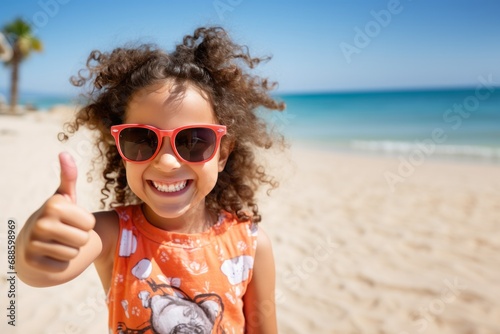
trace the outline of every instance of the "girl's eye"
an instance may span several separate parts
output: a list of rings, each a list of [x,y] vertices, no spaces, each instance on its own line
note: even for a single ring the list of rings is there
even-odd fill
[[[123,155],[129,159],[136,161],[141,161],[149,159],[153,155],[157,148],[158,144],[158,139],[155,133],[150,130],[142,128],[128,128],[121,131],[119,143],[121,151],[122,151]]]
[[[141,139],[137,139],[135,143],[138,144],[150,143],[151,142],[150,139],[146,138],[139,138]]]
[[[184,130],[178,133],[175,139],[175,144],[178,154],[183,158],[189,161],[195,162],[204,160],[210,157],[214,151],[216,140],[216,136],[213,130],[205,128],[194,128]]]
[[[207,141],[202,138],[194,136],[190,138],[188,142],[186,142],[186,144],[189,148],[193,148],[197,146],[204,145],[208,144],[207,143]]]
[[[206,148],[206,147],[211,145],[210,144],[206,139],[200,137],[194,136],[189,137],[185,136],[176,141],[176,146],[179,147],[192,151],[193,150],[202,150]]]

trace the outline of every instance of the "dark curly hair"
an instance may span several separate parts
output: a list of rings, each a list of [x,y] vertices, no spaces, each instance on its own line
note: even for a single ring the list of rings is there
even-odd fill
[[[101,200],[103,207],[108,199],[111,206],[139,203],[139,200],[127,185],[125,168],[110,132],[110,126],[123,123],[126,108],[133,94],[143,88],[172,80],[176,88],[185,89],[186,85],[192,84],[207,93],[219,124],[227,126],[228,131],[222,143],[233,147],[223,171],[219,173],[217,183],[206,199],[207,208],[214,213],[223,209],[235,215],[241,220],[252,219],[255,223],[261,220],[255,198],[257,188],[267,184],[272,189],[278,186],[278,182],[267,174],[263,166],[256,161],[255,148],[269,149],[275,142],[284,148],[284,138],[270,127],[260,115],[262,109],[283,111],[285,105],[270,96],[270,92],[277,84],[255,75],[251,75],[248,70],[271,58],[255,58],[250,56],[248,48],[234,43],[222,27],[203,27],[195,30],[194,34],[185,36],[172,53],[168,53],[151,44],[144,44],[137,47],[116,48],[111,52],[92,51],[86,63],[86,69],[79,71],[77,76],[71,78],[72,84],[79,87],[87,86],[88,91],[84,96],[87,102],[77,113],[75,119],[65,125],[66,134],[74,134],[82,125],[98,132],[96,143],[100,154],[93,160],[94,168],[99,160],[104,164],[102,173],[105,183],[101,191],[104,196]],[[61,140],[69,138],[63,133]]]

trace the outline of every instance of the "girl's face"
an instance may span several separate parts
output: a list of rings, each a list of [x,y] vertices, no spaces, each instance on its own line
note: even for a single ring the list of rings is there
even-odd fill
[[[221,146],[212,159],[204,163],[193,164],[179,160],[173,151],[168,137],[164,137],[160,151],[152,161],[145,163],[124,162],[126,170],[127,181],[130,188],[145,204],[145,214],[149,222],[161,228],[182,228],[186,221],[195,221],[206,222],[207,214],[205,207],[205,198],[216,184],[218,173],[223,170],[230,150]],[[192,124],[218,124],[212,106],[204,92],[192,85],[188,85],[183,93],[177,94],[172,84],[167,83],[143,89],[134,94],[127,107],[124,123],[134,123],[151,125],[160,129],[169,130]]]

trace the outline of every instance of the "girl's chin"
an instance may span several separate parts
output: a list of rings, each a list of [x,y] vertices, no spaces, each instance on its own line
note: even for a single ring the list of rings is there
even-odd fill
[[[154,215],[155,218],[160,219],[176,219],[181,217],[185,215],[189,211],[189,207],[184,206],[172,205],[166,205],[164,204],[160,205],[156,204],[150,205],[146,204],[147,209],[145,211],[150,214]]]
[[[192,219],[194,219],[198,213],[202,219],[205,214],[204,207],[204,201],[200,201],[196,207],[193,207],[192,203],[184,204],[178,203],[175,204],[169,203],[148,202],[146,201],[144,205],[144,213],[147,214],[146,218],[151,218],[159,220],[171,220],[180,219],[189,217]],[[201,210],[196,210],[200,208],[204,208]]]

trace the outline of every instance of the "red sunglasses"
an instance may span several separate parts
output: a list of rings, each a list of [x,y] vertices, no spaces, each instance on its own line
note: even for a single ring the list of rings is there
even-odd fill
[[[115,139],[116,145],[121,156],[126,161],[138,163],[144,163],[153,160],[160,151],[164,137],[169,137],[171,146],[175,154],[181,161],[189,163],[203,163],[212,159],[219,148],[221,139],[226,133],[226,126],[211,124],[200,124],[185,126],[170,130],[162,130],[149,125],[137,124],[123,124],[111,126],[111,134]]]

